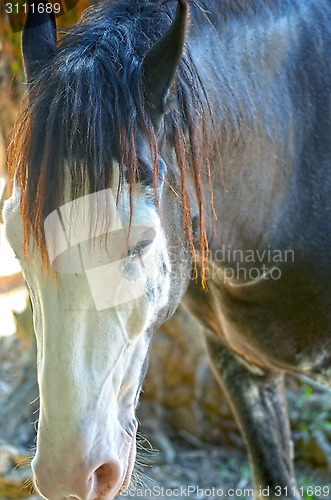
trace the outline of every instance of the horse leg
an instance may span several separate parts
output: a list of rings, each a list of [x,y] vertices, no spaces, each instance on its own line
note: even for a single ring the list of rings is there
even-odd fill
[[[284,387],[284,377],[282,373],[262,369],[252,366],[245,360],[225,347],[215,335],[208,332],[206,338],[208,353],[215,373],[229,400],[242,433],[246,442],[253,475],[255,496],[256,500],[267,498],[274,500],[278,499],[300,499],[296,484],[292,459],[292,446]]]

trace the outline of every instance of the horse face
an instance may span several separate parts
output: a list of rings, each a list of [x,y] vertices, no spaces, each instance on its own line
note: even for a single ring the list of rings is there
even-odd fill
[[[53,278],[43,272],[38,249],[31,250],[29,261],[23,256],[22,227],[19,209],[19,190],[15,188],[11,199],[6,202],[4,211],[8,238],[21,263],[32,301],[38,349],[38,378],[40,390],[40,416],[36,456],[32,464],[38,490],[46,497],[51,499],[75,497],[80,499],[111,498],[128,484],[134,463],[136,426],[135,409],[147,361],[148,346],[151,332],[164,320],[169,301],[171,268],[165,235],[161,225],[158,210],[152,200],[153,193],[150,188],[142,185],[136,186],[133,196],[133,218],[129,232],[130,213],[128,199],[128,186],[124,185],[117,205],[115,201],[117,192],[116,188],[84,197],[65,204],[45,219],[45,231]]]
[[[52,276],[44,272],[40,252],[30,241],[29,260],[23,253],[23,231],[20,210],[20,191],[15,187],[11,199],[6,202],[5,211],[8,238],[21,263],[32,301],[38,350],[38,379],[40,391],[40,414],[36,455],[32,463],[37,488],[47,499],[58,500],[69,498],[82,500],[109,499],[128,485],[134,464],[136,427],[135,408],[147,361],[148,344],[151,334],[176,308],[187,286],[190,261],[172,263],[169,247],[183,245],[181,234],[175,234],[173,227],[181,221],[180,211],[174,195],[162,194],[162,204],[168,210],[158,210],[154,197],[154,190],[147,181],[133,187],[133,217],[131,221],[129,188],[124,181],[118,193],[115,175],[112,189],[84,196],[74,201],[64,192],[64,202],[45,219],[44,228]],[[142,63],[144,79],[143,98],[156,130],[168,104],[170,91],[183,48],[187,21],[187,0],[178,0],[176,17],[165,33],[146,54]],[[55,17],[44,9],[29,8],[22,37],[23,58],[27,80],[31,85],[44,66],[50,64],[57,53]],[[150,149],[141,137],[136,143],[148,156]],[[172,214],[162,225],[159,215],[162,211]],[[161,177],[157,187],[159,201],[163,183]],[[28,0],[32,6],[40,0]],[[118,178],[124,179],[126,174],[122,171]],[[70,180],[65,186],[70,190]],[[118,78],[118,70],[113,78]]]

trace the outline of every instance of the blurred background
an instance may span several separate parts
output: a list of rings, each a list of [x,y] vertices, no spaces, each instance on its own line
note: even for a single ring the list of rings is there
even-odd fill
[[[138,484],[155,484],[174,489],[181,485],[198,485],[202,488],[223,487],[243,489],[252,485],[243,442],[228,405],[209,368],[199,327],[187,312],[181,308],[155,337],[150,357],[150,364],[138,412],[141,428],[137,473]],[[38,498],[31,485],[29,464],[35,442],[35,431],[38,414],[38,392],[35,367],[36,354],[30,306],[18,263],[5,239],[2,223],[0,229],[0,499]],[[331,490],[331,392],[309,380],[287,377],[287,390],[298,481],[299,486],[329,485]],[[0,199],[6,198],[6,149],[10,140],[10,134],[25,88],[20,49],[20,31],[25,15],[21,4],[19,14],[8,19],[4,1],[0,5]],[[87,0],[74,1],[58,19],[60,35],[76,21],[89,3]],[[307,487],[304,498],[315,498]],[[206,498],[201,494],[195,498]],[[331,494],[322,498],[331,498]]]

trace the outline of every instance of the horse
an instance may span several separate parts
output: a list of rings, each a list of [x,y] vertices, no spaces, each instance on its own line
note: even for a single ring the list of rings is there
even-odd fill
[[[15,176],[12,194],[4,208],[7,236],[20,262],[31,298],[38,351],[37,371],[40,394],[40,409],[36,453],[32,463],[36,491],[49,500],[77,499],[82,500],[111,499],[128,487],[135,463],[137,422],[135,412],[147,366],[150,341],[158,328],[182,303],[201,323],[212,368],[229,399],[246,444],[253,476],[255,497],[300,499],[300,492],[296,484],[284,388],[284,373],[308,375],[329,384],[331,372],[331,230],[330,176],[331,4],[329,0],[136,0],[107,0],[89,7],[76,25],[57,41],[55,14],[44,0],[31,0],[22,36],[22,51],[27,83],[26,97],[14,131],[9,160]]]

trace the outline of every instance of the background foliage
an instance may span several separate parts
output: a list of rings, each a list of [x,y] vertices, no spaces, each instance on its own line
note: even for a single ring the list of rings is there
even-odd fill
[[[25,2],[17,0],[19,3],[12,2],[15,13],[18,9],[18,14],[9,18],[6,12],[6,0],[0,0],[0,106],[0,131],[6,137],[11,128],[16,115],[18,106],[24,91],[24,77],[20,47],[21,33],[21,28],[25,19]],[[89,0],[79,0],[76,6],[68,10],[66,9],[64,0],[55,0],[61,3],[64,13],[56,19],[59,29],[59,37],[63,34],[69,26],[76,22],[85,8],[90,4]],[[68,0],[65,2],[68,6]]]

